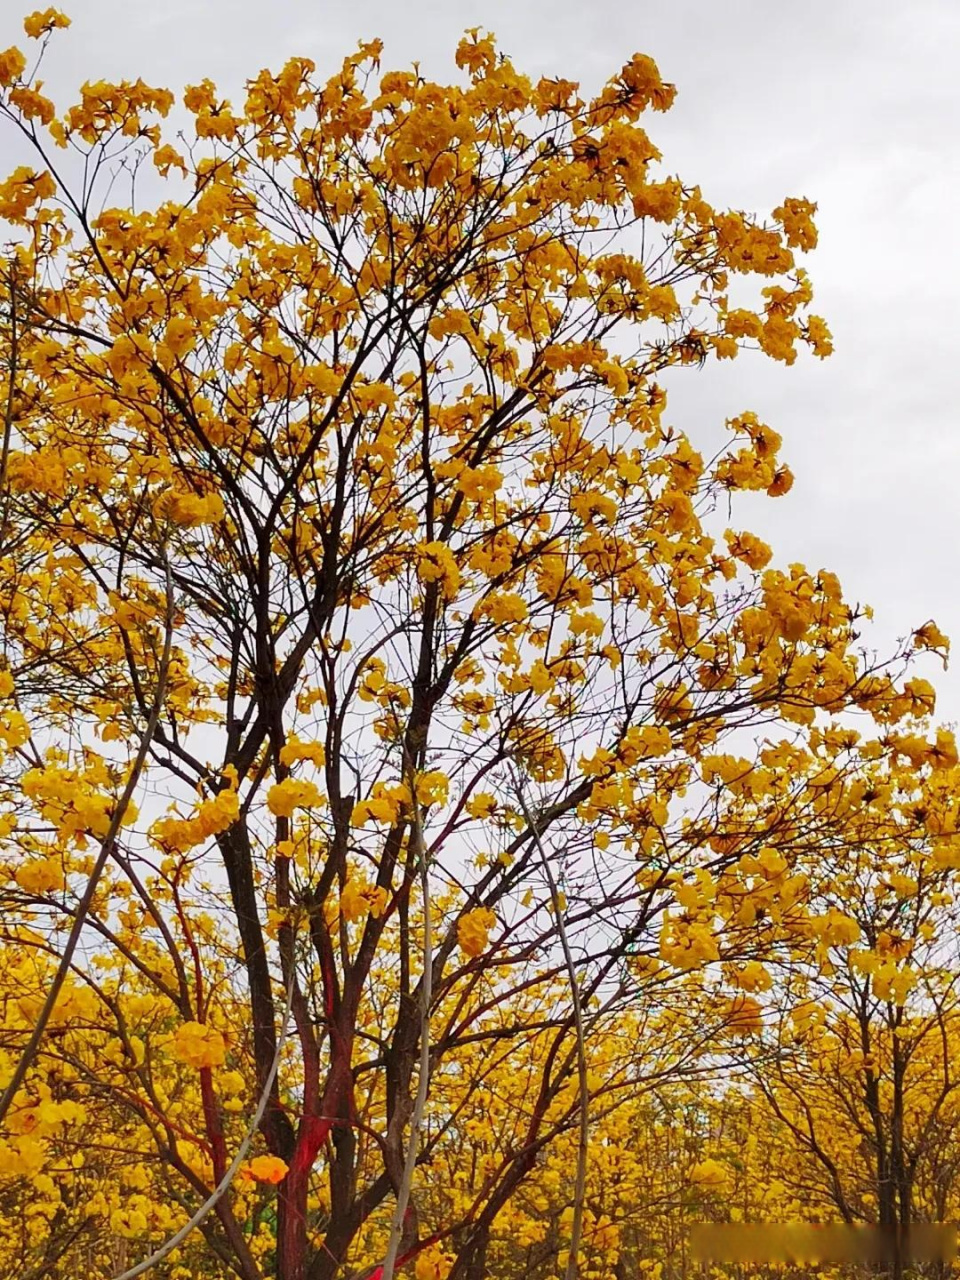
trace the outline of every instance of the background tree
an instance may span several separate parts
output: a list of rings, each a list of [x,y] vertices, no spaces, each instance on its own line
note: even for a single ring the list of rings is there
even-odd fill
[[[897,1233],[920,1221],[949,1221],[952,1166],[943,1159],[954,1143],[959,1085],[956,1070],[958,1011],[955,890],[960,851],[957,841],[957,752],[949,731],[926,732],[892,734],[880,742],[867,741],[858,748],[869,763],[841,787],[834,783],[835,839],[822,839],[811,853],[809,950],[794,948],[792,966],[780,968],[771,993],[777,1012],[769,1032],[775,1051],[759,1058],[754,1075],[760,1092],[804,1159],[801,1187],[808,1206],[851,1222],[871,1222]],[[902,1276],[904,1264],[898,1253],[890,1272]]]

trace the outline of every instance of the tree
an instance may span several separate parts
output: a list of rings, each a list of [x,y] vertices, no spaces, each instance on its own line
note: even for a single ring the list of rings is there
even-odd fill
[[[754,1075],[759,1090],[785,1131],[785,1142],[801,1155],[801,1186],[811,1209],[886,1228],[896,1240],[918,1221],[945,1222],[955,1187],[950,1151],[959,1117],[960,1083],[955,1070],[959,1019],[955,896],[958,865],[957,749],[950,731],[924,732],[922,720],[914,732],[893,733],[878,741],[849,742],[863,760],[860,770],[830,784],[830,802],[837,819],[833,840],[822,839],[810,852],[808,944],[794,945],[790,963],[780,967],[771,993],[775,1012]],[[898,1246],[889,1269],[896,1278],[904,1275],[904,1258]],[[813,766],[823,778],[823,760]]]
[[[238,111],[207,80],[182,95],[193,136],[180,151],[161,132],[175,97],[138,81],[85,84],[78,103],[59,113],[17,49],[0,54],[0,115],[33,156],[0,187],[0,212],[15,234],[3,283],[8,397],[4,516],[19,541],[2,560],[6,944],[18,960],[36,946],[62,963],[64,925],[84,926],[74,979],[97,996],[96,1032],[127,1074],[89,1068],[86,1092],[108,1096],[142,1138],[141,1164],[191,1212],[221,1182],[262,1097],[257,1168],[277,1184],[275,1211],[252,1213],[250,1192],[234,1182],[203,1225],[210,1261],[246,1279],[322,1280],[363,1264],[362,1240],[408,1192],[407,1151],[420,1166],[401,1228],[400,1265],[442,1248],[453,1280],[481,1277],[500,1214],[592,1100],[578,1061],[611,1016],[637,999],[638,966],[665,962],[682,977],[714,962],[724,930],[693,899],[739,863],[745,841],[704,788],[703,761],[777,723],[797,732],[856,707],[887,723],[908,712],[899,682],[913,648],[945,644],[931,624],[887,662],[857,652],[859,617],[830,573],[769,569],[770,548],[718,518],[738,490],[785,494],[792,484],[775,431],[745,411],[706,458],[667,419],[663,376],[754,345],[789,365],[803,345],[824,357],[831,343],[796,255],[816,245],[812,203],[789,197],[766,220],[712,208],[698,188],[664,174],[640,117],[671,106],[675,90],[638,54],[592,99],[564,79],[530,82],[477,31],[457,47],[458,84],[436,85],[414,71],[379,76],[379,43],[364,44],[325,85],[305,57],[252,79]],[[498,1138],[502,1155],[456,1221],[421,1223],[422,1175],[434,1149],[417,1088],[497,1044],[527,1061],[526,1110]],[[27,34],[44,41],[67,20],[52,9],[26,19]],[[113,204],[119,174],[139,189],[164,181],[159,197]],[[760,942],[751,926],[732,920],[726,958]],[[792,759],[784,750],[763,775],[789,792]],[[561,925],[575,965],[576,1003],[555,941]],[[27,1081],[11,1115],[33,1105]],[[119,797],[137,781],[139,810]]]

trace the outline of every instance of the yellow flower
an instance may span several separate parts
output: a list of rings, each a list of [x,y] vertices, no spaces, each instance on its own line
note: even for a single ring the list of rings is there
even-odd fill
[[[323,797],[314,783],[310,780],[287,778],[282,782],[275,784],[269,789],[266,799],[267,806],[271,813],[278,817],[291,817],[295,809],[316,807],[322,803]]]
[[[166,176],[172,167],[178,167],[185,176],[187,171],[186,164],[181,154],[168,144],[157,149],[152,156],[153,163],[162,176]]]
[[[20,50],[15,47],[11,47],[4,51],[0,51],[0,86],[8,86],[20,78],[26,66],[26,59]]]
[[[167,323],[163,341],[165,346],[175,358],[180,357],[190,352],[194,347],[196,335],[196,323],[186,316],[174,316]]]
[[[759,538],[748,532],[735,533],[727,529],[725,536],[731,555],[754,570],[760,570],[766,567],[772,556],[771,548]]]
[[[10,1145],[0,1146],[0,1162],[6,1176],[32,1178],[39,1173],[43,1166],[46,1156],[46,1149],[44,1144],[29,1136],[21,1136],[16,1142]]]
[[[822,919],[816,923],[816,928],[819,935],[828,945],[839,946],[848,945],[856,942],[860,939],[861,930],[856,920],[835,908],[831,908]]]
[[[631,726],[621,741],[617,749],[617,758],[630,767],[639,760],[660,756],[670,753],[672,746],[671,734],[665,726]]]
[[[772,985],[772,980],[766,968],[758,961],[748,961],[741,966],[733,976],[733,983],[742,990],[749,992],[769,990]]]
[[[720,1031],[721,1035],[737,1037],[748,1036],[762,1029],[762,1008],[756,1000],[746,994],[739,994],[723,1002],[721,1009],[723,1025]]]
[[[198,1069],[221,1066],[225,1060],[226,1044],[223,1035],[213,1027],[191,1020],[181,1025],[175,1034],[171,1051],[175,1059]]]
[[[437,583],[443,596],[450,599],[456,594],[460,584],[460,573],[452,552],[446,543],[435,541],[419,544],[416,549],[417,557],[417,572],[421,581],[427,584]]]
[[[914,648],[919,649],[942,650],[946,653],[949,649],[949,640],[931,620],[914,632],[913,639]]]
[[[364,887],[358,880],[351,878],[344,884],[339,896],[340,912],[344,920],[352,922],[365,916],[369,910],[369,904],[365,896]]]
[[[34,858],[21,864],[16,868],[15,879],[19,887],[29,894],[42,895],[61,890],[65,884],[65,877],[62,866],[51,858]]]
[[[225,511],[222,499],[218,493],[210,493],[204,496],[191,493],[169,493],[161,505],[162,513],[176,524],[189,528],[220,522],[224,517]]]
[[[458,488],[470,500],[479,503],[484,501],[496,494],[503,481],[503,475],[496,466],[487,466],[478,468],[465,467],[460,473],[457,479]]]
[[[499,625],[522,622],[528,617],[528,608],[526,603],[519,594],[508,592],[493,594],[485,600],[481,607],[481,612],[490,618],[492,622]]]
[[[234,790],[222,790],[213,798],[203,802],[199,808],[198,819],[204,838],[221,833],[229,828],[236,820],[239,814],[239,797]]]
[[[308,742],[302,741],[295,736],[291,736],[280,751],[280,762],[285,766],[289,766],[297,762],[305,760],[321,768],[325,762],[325,749],[321,743],[314,741]]]
[[[50,7],[42,11],[36,11],[25,18],[23,24],[24,30],[28,37],[36,39],[56,28],[68,28],[71,24],[71,19],[55,8]]]
[[[817,204],[804,198],[788,197],[773,213],[774,218],[779,221],[784,230],[786,242],[790,247],[808,251],[816,247],[818,236],[813,217],[817,209]]]
[[[417,798],[423,805],[442,805],[446,803],[449,789],[449,781],[444,773],[437,771],[432,771],[421,774],[416,778],[415,789]]]
[[[816,356],[821,359],[830,355],[833,351],[832,335],[824,320],[820,316],[810,315],[806,321],[804,337]]]
[[[442,1253],[438,1245],[432,1245],[423,1250],[417,1257],[414,1268],[415,1280],[445,1280],[455,1260],[451,1255]]]
[[[243,1076],[239,1071],[231,1070],[224,1073],[218,1077],[220,1088],[223,1093],[229,1095],[236,1095],[242,1092],[245,1087],[245,1081]]]
[[[151,830],[151,837],[162,846],[183,852],[203,843],[212,836],[219,834],[228,829],[237,819],[239,812],[239,797],[235,791],[226,789],[201,804],[195,816],[185,819],[170,816],[159,819]]]
[[[694,1185],[707,1188],[719,1188],[725,1185],[727,1178],[726,1170],[720,1163],[710,1157],[694,1165],[690,1172],[689,1179]]]
[[[479,819],[489,816],[495,811],[497,802],[492,794],[484,792],[476,792],[466,804],[466,810],[471,817]]]
[[[30,731],[28,723],[22,713],[17,710],[8,710],[0,721],[0,737],[9,747],[14,748],[24,745],[30,739]]]
[[[463,915],[458,922],[457,927],[458,943],[464,955],[470,958],[474,958],[482,954],[487,948],[489,940],[489,933],[496,923],[496,917],[488,908],[477,908]]]
[[[392,784],[376,783],[369,799],[356,803],[352,813],[351,822],[352,826],[363,826],[369,820],[390,825],[397,821],[401,813],[410,802],[409,788],[404,784]]]

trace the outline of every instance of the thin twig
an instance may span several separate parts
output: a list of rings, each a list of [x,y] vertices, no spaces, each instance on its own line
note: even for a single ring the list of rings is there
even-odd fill
[[[400,1184],[397,1193],[387,1252],[383,1266],[381,1280],[393,1280],[418,1154],[419,1138],[427,1103],[430,1068],[430,1013],[431,1009],[433,956],[429,869],[420,806],[416,793],[416,775],[412,765],[407,770],[411,795],[413,855],[419,864],[423,917],[423,971],[421,981],[420,1039],[420,1059],[417,1091],[410,1121],[410,1132]]]
[[[114,842],[141,776],[159,721],[166,692],[172,647],[174,610],[172,584],[169,562],[165,560],[167,598],[164,645],[158,675],[156,695],[131,771],[102,841],[98,856],[75,914],[72,928],[63,951],[58,969],[36,1021],[34,1028],[0,1101],[0,1122],[2,1122],[39,1050],[43,1036],[68,973],[105,866],[111,855]]]
[[[565,1280],[576,1280],[578,1273],[578,1256],[581,1237],[586,1186],[587,1161],[589,1146],[589,1113],[588,1106],[589,1088],[584,1026],[578,978],[565,926],[558,887],[536,824],[525,799],[521,781],[516,777],[515,784],[520,806],[539,854],[549,887],[561,945],[569,979],[577,1044],[578,1075],[580,1099],[580,1113],[578,1153],[569,1248],[565,1272]]]
[[[9,504],[9,493],[7,485],[7,476],[13,425],[16,407],[16,386],[19,358],[19,335],[16,299],[16,265],[14,260],[9,267],[10,307],[9,373],[6,401],[3,414],[3,436],[0,451],[0,498],[2,502],[2,512],[0,516],[0,547],[5,545]]]

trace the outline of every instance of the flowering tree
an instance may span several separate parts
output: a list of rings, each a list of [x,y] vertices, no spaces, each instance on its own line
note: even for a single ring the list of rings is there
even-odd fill
[[[32,157],[0,185],[0,211],[13,236],[2,278],[5,421],[2,518],[4,959],[21,1015],[9,1039],[7,1168],[40,1186],[55,1215],[95,1194],[89,1177],[58,1163],[72,1123],[120,1117],[144,1179],[169,1197],[160,1219],[116,1223],[133,1264],[202,1205],[206,1264],[251,1279],[322,1280],[364,1266],[436,1265],[457,1279],[481,1277],[498,1220],[555,1141],[587,1136],[605,1026],[665,964],[667,986],[760,942],[747,916],[707,910],[719,876],[767,900],[739,861],[760,835],[731,825],[721,794],[738,776],[727,748],[777,724],[788,737],[855,708],[887,725],[911,712],[900,682],[909,651],[945,643],[930,625],[884,664],[857,652],[858,618],[831,573],[769,568],[770,548],[720,519],[739,490],[785,495],[792,482],[775,431],[745,410],[705,454],[667,420],[664,376],[757,346],[777,361],[831,350],[797,254],[816,245],[811,202],[786,198],[767,221],[712,207],[698,188],[666,173],[640,119],[671,107],[676,91],[638,54],[592,99],[560,78],[530,82],[477,31],[458,45],[456,84],[432,84],[415,71],[379,74],[379,42],[363,45],[326,84],[305,57],[252,79],[236,108],[207,80],[183,93],[189,138],[178,147],[162,133],[175,96],[137,81],[86,84],[76,105],[58,110],[17,48],[0,53],[0,117]],[[499,1072],[522,1069],[525,1083],[471,1187],[426,1221],[425,1169],[460,1139],[475,1073],[495,1050]],[[787,741],[758,756],[754,778],[789,807],[810,801]],[[37,1051],[57,1058],[80,1112],[43,1097]],[[27,35],[43,42],[68,20],[52,9],[26,19]],[[84,1257],[109,1275],[117,1260],[101,1250]],[[720,1018],[750,1022],[740,995]],[[122,174],[135,194],[116,204]]]
[[[841,839],[821,840],[812,852],[807,884],[815,909],[802,959],[778,977],[766,1051],[753,1070],[759,1093],[785,1131],[785,1142],[800,1154],[805,1193],[818,1212],[905,1233],[913,1223],[948,1221],[956,1193],[956,1173],[950,1157],[960,1113],[960,1087],[956,1063],[959,1007],[955,896],[960,853],[958,841],[957,754],[951,733],[895,735],[859,746],[863,755],[876,757],[860,774],[830,788]],[[906,1263],[898,1248],[891,1259],[890,1275],[902,1277]]]

